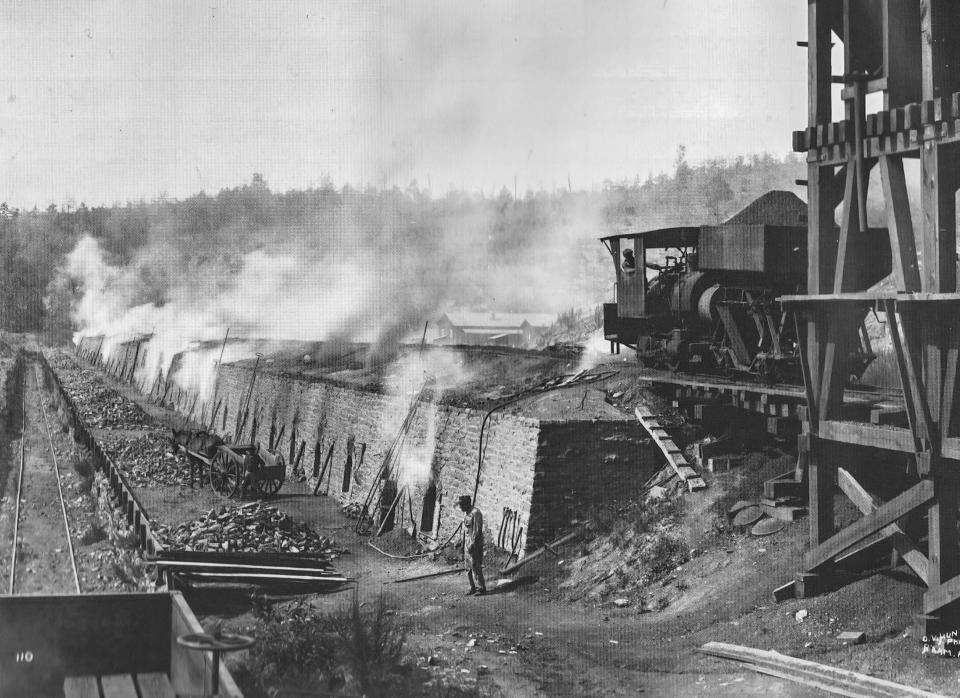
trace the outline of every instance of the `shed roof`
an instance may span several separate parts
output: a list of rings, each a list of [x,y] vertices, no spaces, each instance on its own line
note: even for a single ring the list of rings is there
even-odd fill
[[[453,325],[459,327],[499,329],[518,329],[526,322],[535,327],[548,327],[554,323],[557,315],[546,313],[510,313],[463,311],[450,311],[443,316]]]

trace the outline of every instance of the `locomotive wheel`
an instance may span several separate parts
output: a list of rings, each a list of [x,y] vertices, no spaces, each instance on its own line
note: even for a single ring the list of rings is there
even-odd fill
[[[210,474],[210,481],[212,488],[224,497],[232,498],[236,495],[240,487],[242,475],[239,471],[240,464],[232,462],[225,452],[219,451],[211,461]]]

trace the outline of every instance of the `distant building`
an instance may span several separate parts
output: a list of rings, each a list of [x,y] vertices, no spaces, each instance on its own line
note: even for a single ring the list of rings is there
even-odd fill
[[[467,345],[489,345],[519,347],[532,347],[556,320],[556,315],[545,313],[509,313],[456,311],[444,314],[435,324],[436,334],[432,341],[436,344]]]

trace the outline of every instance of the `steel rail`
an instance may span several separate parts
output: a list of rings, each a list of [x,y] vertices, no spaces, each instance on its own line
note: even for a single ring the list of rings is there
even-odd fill
[[[37,367],[34,362],[33,370],[38,392],[38,398],[44,427],[50,451],[54,464],[54,474],[57,484],[61,510],[65,528],[72,572],[77,595],[82,593],[79,579],[75,551],[73,545],[61,482],[59,461],[56,454],[48,421],[43,403],[43,392]],[[21,469],[20,480],[22,484],[23,466],[23,446],[26,438],[21,437]],[[14,593],[14,585],[15,563],[11,570],[10,593]],[[18,489],[18,501],[17,512],[19,520],[19,486]],[[24,387],[24,406],[26,401],[26,391]],[[24,425],[25,423],[25,406],[24,408]],[[14,553],[16,550],[16,539],[15,541]]]
[[[17,561],[18,538],[22,485],[23,481],[25,437],[26,411],[26,390],[22,390],[22,398],[21,415],[22,419],[20,439],[20,458],[18,480],[14,518],[14,525],[11,556],[9,587],[8,593],[13,596],[14,590],[16,565]]]

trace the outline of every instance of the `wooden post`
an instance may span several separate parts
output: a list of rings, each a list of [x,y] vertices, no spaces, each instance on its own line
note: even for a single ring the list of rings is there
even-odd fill
[[[886,210],[886,214],[892,258],[892,268],[898,291],[907,292],[915,292],[921,290],[921,284],[914,235],[904,174],[902,157],[882,155],[879,160]]]
[[[956,260],[956,200],[958,159],[956,145],[926,141],[921,150],[921,191],[923,215],[922,253],[923,257],[922,282],[924,292],[949,293],[957,291]],[[924,100],[947,99],[960,84],[958,59],[960,32],[960,6],[948,0],[920,0],[921,36],[922,96]],[[935,495],[928,512],[929,580],[931,588],[940,585],[960,573],[960,558],[956,528],[958,491],[957,464],[937,458],[931,464]],[[946,354],[928,323],[924,323],[927,330],[922,333],[926,350],[924,380],[933,420],[939,422]]]

